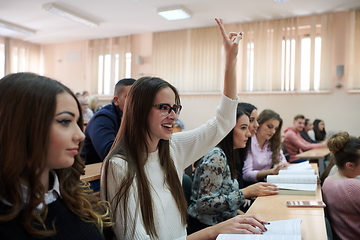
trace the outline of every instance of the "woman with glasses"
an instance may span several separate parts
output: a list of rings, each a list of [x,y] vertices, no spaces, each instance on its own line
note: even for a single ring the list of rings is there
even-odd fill
[[[177,133],[172,135],[173,125],[181,110],[180,100],[177,90],[169,83],[159,78],[153,77],[142,77],[136,81],[129,92],[121,126],[116,138],[112,149],[105,160],[101,177],[101,197],[110,201],[115,225],[113,229],[118,239],[164,239],[168,240],[177,239],[215,239],[219,233],[259,233],[266,230],[258,219],[252,216],[240,216],[206,230],[187,236],[186,231],[187,203],[184,196],[180,180],[184,169],[202,156],[220,141],[231,129],[235,124],[235,110],[238,100],[236,93],[236,77],[235,68],[239,42],[242,34],[236,33],[231,33],[227,36],[220,20],[216,19],[222,35],[226,56],[224,86],[223,95],[215,117],[200,127],[191,131]]]

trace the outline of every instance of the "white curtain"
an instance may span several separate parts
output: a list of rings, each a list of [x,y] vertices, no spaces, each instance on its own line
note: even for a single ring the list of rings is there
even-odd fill
[[[332,13],[328,14],[316,15],[298,18],[291,18],[225,25],[227,30],[244,32],[243,39],[240,43],[238,62],[238,92],[261,92],[300,91],[301,51],[301,39],[305,37],[310,39],[311,50],[309,50],[310,64],[308,83],[310,92],[315,89],[314,76],[315,70],[320,71],[320,85],[318,90],[329,90],[331,86],[331,51],[325,50],[321,52],[321,69],[315,69],[315,37],[321,37],[321,49],[332,49]],[[217,27],[203,28],[154,33],[153,46],[153,67],[155,75],[159,76],[172,83],[182,92],[220,92],[223,72],[222,68],[221,53],[222,40]],[[290,58],[289,62],[291,66],[284,66],[284,41],[292,44],[289,51]]]
[[[38,44],[31,43],[16,39],[8,38],[4,38],[5,48],[5,74],[20,72],[26,72],[24,71],[38,73],[40,72],[40,58],[41,46]]]
[[[350,29],[349,44],[349,52],[348,75],[348,89],[351,90],[355,90],[359,91],[360,89],[360,40],[359,42],[360,36],[360,10],[353,10],[355,11],[350,11],[350,26],[349,31]]]
[[[154,74],[170,82],[182,92],[219,92],[221,87],[222,79],[222,72],[220,67],[221,63],[221,52],[222,40],[217,27],[201,28],[166,32],[154,33],[153,44],[153,70]]]
[[[103,82],[103,86],[99,88],[99,81],[104,78],[104,74],[110,74],[111,81],[109,85],[111,96],[117,80],[125,78],[126,57],[126,53],[130,51],[129,35],[124,37],[118,37],[102,39],[90,40],[88,42],[88,48],[89,58],[88,65],[90,69],[90,74],[92,94],[103,94],[105,86]],[[100,72],[99,65],[99,57],[101,56],[105,57],[106,55],[110,56],[111,61],[109,69],[103,69],[107,71]]]

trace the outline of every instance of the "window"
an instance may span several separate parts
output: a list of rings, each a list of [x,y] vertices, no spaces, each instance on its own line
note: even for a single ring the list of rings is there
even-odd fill
[[[116,54],[112,56],[109,54],[105,55],[100,55],[98,58],[98,94],[102,94],[109,95],[113,94],[114,86],[118,82],[119,78],[119,72],[120,54]],[[125,68],[125,77],[131,77],[131,53],[126,53],[125,56],[126,67]]]
[[[254,42],[253,44],[252,42],[247,44],[247,61],[246,78],[246,82],[247,82],[246,86],[246,90],[249,91],[253,91],[254,77]]]
[[[316,90],[320,90],[320,80],[321,58],[321,37],[316,37],[314,41],[314,49],[313,60],[311,54],[312,51],[311,40],[308,36],[301,39],[301,60],[300,77],[301,75],[300,82],[300,90],[303,91]],[[311,73],[313,68],[313,75]]]
[[[4,77],[5,75],[5,45],[1,43],[0,44],[0,79]]]
[[[131,58],[131,54],[128,53],[130,49],[129,41],[129,37],[127,36],[125,37],[121,37],[91,40],[88,43],[89,58],[90,64],[92,70],[90,75],[91,81],[91,92],[102,95],[112,95],[114,90],[115,85],[117,81],[128,76],[131,76],[131,66],[128,66],[129,56]]]
[[[294,91],[295,87],[295,43],[296,43],[294,39],[290,39],[292,40],[283,40],[282,43],[281,64],[281,90],[284,91]]]

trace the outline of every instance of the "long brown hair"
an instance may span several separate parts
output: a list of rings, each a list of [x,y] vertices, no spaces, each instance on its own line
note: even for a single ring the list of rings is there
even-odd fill
[[[280,161],[281,140],[281,130],[283,122],[279,114],[278,114],[272,110],[268,109],[264,109],[259,115],[257,120],[259,124],[259,126],[271,119],[275,119],[279,121],[279,125],[275,133],[271,138],[269,141],[269,145],[270,149],[272,152],[272,164],[274,165],[279,163]]]
[[[56,234],[56,229],[47,229],[44,223],[48,210],[47,205],[43,203],[43,208],[38,212],[34,211],[39,204],[44,202],[44,195],[47,191],[41,183],[40,177],[46,166],[51,124],[54,120],[58,94],[65,92],[69,93],[76,101],[80,116],[77,122],[78,126],[83,130],[83,120],[80,106],[74,94],[66,86],[52,79],[31,73],[8,74],[0,82],[0,189],[0,197],[12,204],[8,212],[0,217],[0,223],[12,220],[22,212],[21,221],[26,231],[33,235],[48,236]],[[55,170],[59,179],[61,196],[68,208],[84,221],[93,222],[101,231],[103,226],[109,226],[108,208],[106,203],[99,203],[86,184],[80,181],[80,175],[84,174],[84,163],[77,154],[74,158],[74,163],[71,167]],[[21,186],[26,184],[28,200],[24,206],[24,203]],[[38,228],[39,223],[44,229]]]
[[[138,203],[147,234],[154,238],[158,237],[154,221],[154,203],[151,197],[150,186],[144,167],[147,161],[149,151],[146,139],[150,136],[150,130],[148,117],[153,105],[157,93],[162,89],[168,87],[172,89],[175,94],[175,103],[180,105],[180,99],[177,90],[169,83],[159,78],[153,77],[142,77],[135,82],[131,88],[128,94],[122,123],[111,150],[104,163],[105,175],[101,177],[106,182],[109,161],[114,155],[119,154],[127,161],[127,173],[119,187],[115,195],[114,199],[108,199],[114,207],[114,213],[119,209],[121,214],[125,221],[124,225],[129,226],[127,223],[128,209],[128,203],[130,192],[130,188],[135,180],[137,187],[137,191],[140,197]],[[158,144],[158,149],[160,162],[165,174],[165,183],[169,188],[179,210],[183,223],[186,224],[186,217],[187,205],[175,166],[170,154],[169,140],[160,140]],[[125,226],[124,231],[129,231]],[[105,193],[106,198],[108,198],[106,191]],[[131,230],[134,235],[134,228]],[[120,216],[114,216],[115,219]],[[134,223],[137,219],[133,219]]]
[[[244,158],[240,154],[245,152],[241,152],[241,149],[234,149],[234,129],[232,129],[221,141],[218,145],[224,152],[226,156],[227,162],[229,166],[231,174],[232,179],[237,179],[237,173],[236,164],[240,161],[244,161]],[[243,109],[238,105],[236,115],[236,120],[238,120],[241,116],[245,115],[249,117],[248,113],[243,111]],[[245,153],[246,154],[247,153],[247,149],[246,149]]]

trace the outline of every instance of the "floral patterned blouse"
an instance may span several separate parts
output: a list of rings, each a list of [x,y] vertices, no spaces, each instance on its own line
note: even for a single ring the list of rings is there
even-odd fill
[[[238,180],[232,179],[230,169],[225,154],[222,149],[216,147],[202,157],[200,165],[196,169],[194,176],[191,195],[191,203],[188,209],[189,215],[197,219],[201,222],[208,225],[214,225],[237,215],[236,211],[241,205],[245,203],[245,199],[243,193],[239,188]]]

